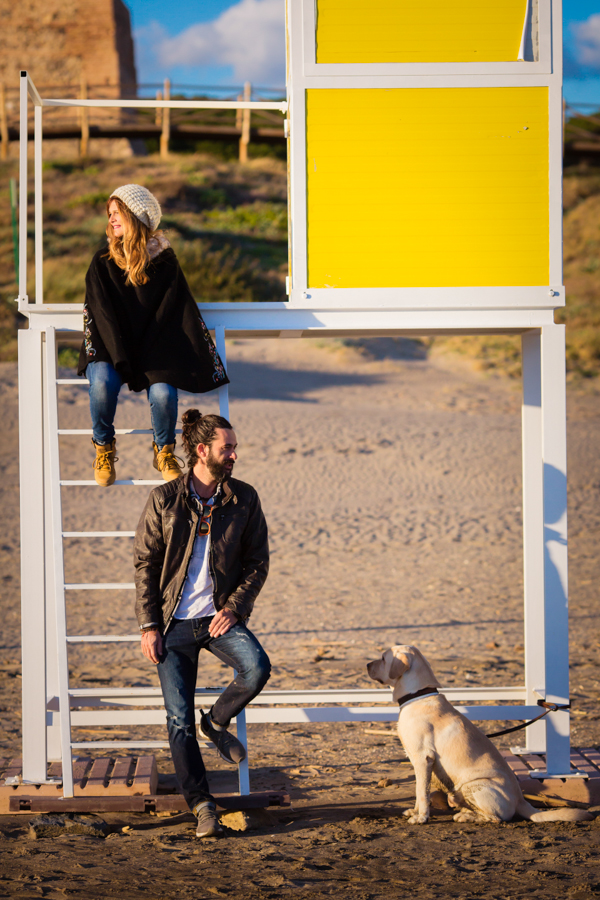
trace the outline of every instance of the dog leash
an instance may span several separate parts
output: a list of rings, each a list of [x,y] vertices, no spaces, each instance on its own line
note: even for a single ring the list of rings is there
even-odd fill
[[[551,712],[563,710],[569,710],[571,707],[571,703],[561,705],[549,703],[543,700],[539,699],[537,705],[545,708],[545,711],[533,719],[523,723],[498,732],[491,733],[486,735],[489,738],[498,737],[523,729],[540,720]]]
[[[492,738],[502,736],[525,728],[537,721],[539,721],[551,712],[571,709],[571,703],[561,705],[549,703],[541,699],[536,702],[538,706],[545,708],[545,711],[533,719],[523,723],[498,732],[486,734],[487,738]],[[412,700],[425,695],[431,696],[439,693],[437,689],[429,687],[416,692],[402,696],[397,702],[400,707]]]

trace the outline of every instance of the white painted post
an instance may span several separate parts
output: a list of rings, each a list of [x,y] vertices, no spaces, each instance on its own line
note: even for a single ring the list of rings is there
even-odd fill
[[[558,704],[569,703],[568,585],[567,526],[567,488],[565,342],[565,325],[550,324],[541,329],[541,382],[544,524],[544,581],[546,680],[546,700]],[[570,717],[568,712],[560,711],[546,716],[547,752],[547,773],[555,775],[568,774],[570,770]]]
[[[246,749],[246,758],[238,765],[239,795],[246,795],[250,793],[249,767],[248,752],[248,746],[246,720],[246,713],[244,708],[236,717],[237,737]]]
[[[22,71],[20,81],[20,153],[19,176],[19,268],[18,279],[19,303],[28,303],[27,288],[27,206],[28,184],[28,162],[27,158],[28,146],[28,89],[26,72]]]
[[[50,488],[51,518],[51,532],[49,545],[51,550],[51,556],[48,561],[48,578],[53,580],[56,611],[56,640],[58,664],[59,694],[59,711],[62,758],[63,792],[64,798],[72,798],[74,791],[72,762],[71,733],[67,636],[64,578],[62,507],[61,498],[58,423],[58,410],[56,389],[56,335],[54,327],[48,327],[46,331],[46,361],[45,374],[47,382],[48,412],[48,453],[51,476]]]
[[[162,109],[162,130],[160,138],[160,157],[164,159],[168,158],[169,154],[170,128],[170,108],[167,106]],[[165,101],[169,101],[170,97],[170,80],[165,78],[164,85],[164,97]]]
[[[43,304],[43,208],[42,165],[42,142],[43,138],[42,121],[42,107],[35,105],[34,110],[34,195],[35,257],[35,305]]]
[[[44,344],[43,392],[44,416],[44,499],[46,573],[46,694],[48,699],[58,698],[60,694],[58,652],[56,633],[56,587],[53,575],[53,517],[51,488],[53,475],[50,462],[50,438],[49,413],[51,396],[49,391],[56,390],[55,383],[47,384],[45,353],[48,345]],[[47,714],[46,736],[48,761],[60,761],[62,756],[60,725],[59,715],[54,711]]]
[[[242,110],[241,136],[239,143],[239,161],[245,164],[248,160],[248,146],[250,141],[251,127],[251,111],[248,107]],[[245,82],[244,85],[243,99],[246,103],[251,101],[251,95],[252,91],[250,82]]]
[[[215,325],[215,342],[216,348],[226,372],[227,370],[226,350],[225,339],[225,327],[221,325]],[[218,388],[220,411],[220,415],[229,420],[229,394],[228,385],[224,385]]]
[[[540,330],[525,333],[522,337],[523,394],[522,409],[522,461],[523,529],[524,602],[524,630],[526,705],[535,705],[540,695],[536,691],[544,693],[545,681],[544,623],[545,619],[544,594],[543,499],[543,482]],[[512,752],[543,753],[546,748],[546,724],[544,720],[525,729],[526,746],[511,748]]]
[[[45,612],[44,494],[42,367],[42,331],[28,329],[18,331],[19,414],[20,524],[21,558],[22,700],[22,777],[25,782],[43,783],[47,776],[46,739]]]

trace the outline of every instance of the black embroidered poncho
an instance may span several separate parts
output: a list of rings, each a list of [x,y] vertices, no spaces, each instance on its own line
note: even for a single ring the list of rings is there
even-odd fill
[[[149,282],[139,286],[126,285],[126,274],[106,254],[106,249],[99,250],[93,258],[86,276],[86,292],[84,308],[84,338],[79,357],[78,374],[84,376],[88,363],[98,361],[110,362],[133,391],[141,391],[156,383],[164,383],[192,393],[205,393],[229,382],[210,334],[200,314],[174,252],[169,246],[150,261],[147,271]]]

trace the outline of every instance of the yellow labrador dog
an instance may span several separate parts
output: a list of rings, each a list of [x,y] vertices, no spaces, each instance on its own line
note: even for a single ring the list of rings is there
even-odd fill
[[[446,792],[449,806],[458,810],[453,819],[458,822],[495,823],[511,820],[516,814],[533,822],[566,821],[586,821],[594,818],[584,810],[567,808],[540,811],[531,806],[524,798],[516,777],[498,750],[480,730],[456,710],[437,689],[440,685],[429,664],[417,648],[409,645],[396,645],[384,652],[381,659],[367,663],[368,674],[374,680],[394,687],[393,699],[400,704],[398,735],[414,769],[416,778],[416,808],[404,811],[410,824],[426,824],[429,818],[431,789]]]

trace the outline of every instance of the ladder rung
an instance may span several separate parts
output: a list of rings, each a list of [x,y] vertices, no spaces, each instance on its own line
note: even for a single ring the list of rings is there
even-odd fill
[[[163,697],[161,687],[125,687],[123,688],[69,688],[69,696],[73,698],[82,697],[104,697],[108,698],[115,697]],[[195,688],[196,695],[203,694],[211,694],[223,692],[224,687],[216,687],[212,688],[207,687],[203,688]]]
[[[165,484],[164,479],[156,480],[146,480],[129,479],[125,480],[117,480],[113,482],[113,486],[122,486],[126,485],[135,486],[155,486]],[[95,480],[79,480],[75,481],[65,480],[60,480],[60,486],[90,486],[99,487]]]
[[[65,378],[66,379],[56,378],[56,385],[89,385],[89,379],[78,378],[73,379],[69,379]]]
[[[106,590],[135,589],[135,583],[84,583],[80,584],[74,583],[76,584],[64,584],[64,590]]]
[[[140,641],[141,633],[131,635],[75,635],[67,636],[66,639],[68,643],[99,643],[122,642],[136,642]]]
[[[152,429],[115,429],[115,435],[152,435],[153,433]],[[58,434],[62,436],[71,436],[92,435],[92,429],[58,429]],[[176,429],[175,434],[182,434],[181,429]]]
[[[70,746],[74,749],[93,748],[104,749],[108,749],[112,747],[127,747],[144,749],[147,748],[165,748],[169,747],[168,741],[140,741],[117,740],[113,741],[97,741],[71,742]]]
[[[118,537],[135,537],[135,531],[114,531],[112,532],[62,532],[62,538],[95,538]]]

